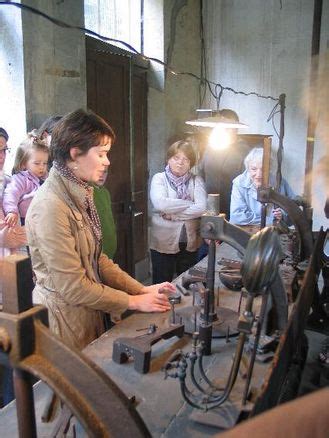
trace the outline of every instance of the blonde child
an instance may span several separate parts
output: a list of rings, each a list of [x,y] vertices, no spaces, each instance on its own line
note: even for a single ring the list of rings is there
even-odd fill
[[[49,150],[45,141],[38,139],[33,130],[19,146],[16,153],[15,161],[13,171],[13,175],[10,182],[5,189],[3,201],[3,208],[5,215],[5,221],[8,226],[12,227],[16,225],[20,216],[22,226],[24,225],[26,213],[35,193],[43,182],[47,176],[47,166],[49,155]]]

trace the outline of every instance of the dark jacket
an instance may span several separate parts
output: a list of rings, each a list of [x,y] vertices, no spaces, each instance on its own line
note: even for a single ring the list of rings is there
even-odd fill
[[[117,239],[116,228],[113,216],[111,205],[111,196],[109,191],[104,187],[100,187],[94,186],[94,202],[100,219],[102,231],[102,244],[103,242],[102,250],[109,258],[113,259],[116,252],[117,246]]]

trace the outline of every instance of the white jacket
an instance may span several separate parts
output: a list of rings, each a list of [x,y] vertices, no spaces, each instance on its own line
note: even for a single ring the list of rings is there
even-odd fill
[[[187,200],[177,199],[177,193],[171,186],[163,171],[154,175],[151,181],[150,194],[150,198],[154,208],[152,216],[150,242],[150,248],[162,253],[173,254],[179,252],[179,239],[183,225],[185,224],[187,237],[187,250],[192,252],[197,250],[201,243],[200,232],[200,216],[206,212],[206,206],[207,196],[203,179],[198,176],[192,176],[188,185],[188,190],[191,200]],[[162,217],[163,214],[170,215],[171,221]]]

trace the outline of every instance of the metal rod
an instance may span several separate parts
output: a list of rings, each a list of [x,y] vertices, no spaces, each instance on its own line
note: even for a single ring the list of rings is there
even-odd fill
[[[175,306],[174,302],[170,302],[171,308],[171,322],[174,326],[175,324]]]
[[[199,334],[199,338],[202,343],[203,341],[203,351],[204,355],[211,355],[212,333],[212,322],[209,322],[210,311],[210,292],[207,288],[204,293],[204,312],[203,317],[200,317]]]
[[[215,273],[216,251],[216,245],[215,240],[211,240],[209,244],[208,257],[208,261],[206,277],[206,286],[209,291],[209,313],[212,314],[214,313],[214,287]]]
[[[280,188],[282,179],[282,174],[281,170],[282,162],[283,147],[284,129],[284,122],[285,102],[286,95],[282,94],[279,96],[280,116],[280,120],[279,141],[279,145],[277,153],[277,163],[276,184],[276,190],[280,192]]]
[[[203,313],[204,318],[203,319],[205,323],[205,325],[207,325],[209,324],[210,306],[210,302],[209,297],[210,293],[209,289],[206,289],[204,293],[204,315]]]
[[[247,376],[246,382],[243,395],[242,404],[243,406],[244,404],[245,406],[248,395],[249,388],[253,371],[256,355],[262,326],[267,305],[268,295],[269,294],[267,294],[263,296],[261,307],[260,316],[257,325],[253,348],[250,360]]]
[[[266,216],[267,206],[264,204],[262,204],[261,209],[261,220],[260,227],[261,229],[265,227],[266,225]]]
[[[271,142],[270,140],[265,138],[263,144],[263,150],[262,171],[262,186],[264,187],[268,187],[269,185],[270,166],[271,148]],[[260,227],[261,229],[265,227],[266,226],[266,222],[267,204],[262,204],[261,211],[261,222]]]
[[[208,194],[207,201],[207,214],[215,216],[219,214],[220,210],[220,195],[217,193],[213,194]]]

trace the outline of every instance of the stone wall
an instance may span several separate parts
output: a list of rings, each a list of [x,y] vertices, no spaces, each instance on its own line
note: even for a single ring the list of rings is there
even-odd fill
[[[247,2],[243,0],[206,0],[204,11],[209,73],[209,78],[225,86],[246,92],[255,91],[263,95],[279,96],[282,92],[286,94],[285,128],[283,174],[288,180],[297,194],[303,194],[307,130],[307,115],[301,103],[305,89],[309,84],[311,57],[313,11],[313,3],[308,0],[290,0],[282,2],[276,1],[251,0]],[[267,123],[266,120],[274,104],[272,100],[260,99],[254,96],[247,97],[224,91],[220,104],[221,107],[228,107],[237,111],[241,120],[249,125],[249,133],[272,134],[274,148],[278,147],[278,139],[271,123]],[[324,195],[320,178],[314,180],[313,192],[314,220],[314,229],[318,229],[321,224],[329,226],[323,215]],[[323,0],[323,7],[321,41],[321,51],[327,50],[329,33],[328,26],[329,1]],[[316,142],[314,162],[317,162],[324,150],[324,145]],[[275,126],[279,129],[279,113],[275,117]],[[216,102],[209,98],[209,102],[214,106]]]

